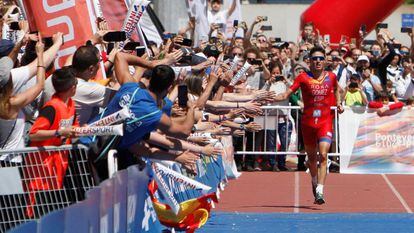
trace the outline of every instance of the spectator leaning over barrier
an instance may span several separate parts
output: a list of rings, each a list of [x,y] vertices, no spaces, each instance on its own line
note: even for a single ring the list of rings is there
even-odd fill
[[[177,160],[179,156],[189,158],[192,168],[198,156],[187,151],[178,155],[174,154],[154,148],[152,149],[141,143],[141,141],[149,137],[149,133],[156,129],[158,129],[170,136],[181,138],[186,138],[191,132],[194,122],[194,104],[189,104],[186,119],[182,122],[175,122],[162,110],[164,101],[163,101],[174,81],[175,77],[174,71],[168,66],[176,62],[182,57],[183,52],[179,50],[168,55],[163,60],[150,62],[138,57],[129,54],[119,53],[116,55],[114,68],[116,75],[121,87],[109,104],[103,116],[104,117],[120,110],[124,107],[129,107],[133,117],[126,122],[126,129],[123,136],[118,145],[119,149],[128,151],[134,154],[158,159]],[[135,82],[128,69],[128,65],[141,66],[147,68],[152,69],[152,76],[149,82],[147,89],[140,88],[140,84]],[[125,155],[120,158],[128,160]]]
[[[16,94],[13,93],[15,83],[10,71],[13,67],[13,58],[9,56],[2,58],[0,64],[0,129],[0,149],[15,149],[24,147],[24,115],[22,111],[23,107],[29,104],[40,94],[44,87],[45,69],[46,69],[43,56],[44,45],[39,34],[39,40],[36,45],[36,52],[38,57],[36,60],[37,65],[36,84],[31,88],[23,92]]]
[[[74,102],[72,99],[76,92],[77,80],[71,67],[64,67],[61,69],[55,71],[51,78],[53,86],[56,92],[48,102],[47,101],[41,110],[39,116],[34,123],[31,129],[30,134],[31,146],[58,146],[71,143],[71,137],[75,136],[73,129],[75,127],[79,127],[79,123],[76,116]]]

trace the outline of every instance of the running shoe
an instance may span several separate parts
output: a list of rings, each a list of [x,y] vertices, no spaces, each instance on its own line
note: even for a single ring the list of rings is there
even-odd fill
[[[314,198],[316,198],[316,190],[317,184],[313,184],[312,182],[312,190]]]
[[[322,193],[316,193],[316,195],[314,203],[315,204],[321,205],[325,203],[325,201]]]

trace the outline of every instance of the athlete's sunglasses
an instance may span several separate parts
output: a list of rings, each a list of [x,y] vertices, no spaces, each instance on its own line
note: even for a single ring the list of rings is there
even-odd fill
[[[325,59],[325,57],[323,56],[315,56],[311,57],[311,60],[314,61],[324,61]]]

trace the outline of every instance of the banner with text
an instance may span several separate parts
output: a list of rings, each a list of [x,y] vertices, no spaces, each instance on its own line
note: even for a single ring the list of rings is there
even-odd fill
[[[95,20],[95,16],[92,2],[88,0],[48,1],[36,0],[24,0],[24,6],[28,15],[31,28],[36,29],[45,37],[51,36],[55,33],[60,32],[64,33],[64,44],[58,53],[58,57],[54,66],[58,68],[63,66],[66,57],[73,54],[79,46],[84,45],[86,41],[90,39],[96,29]]]
[[[341,173],[364,174],[378,174],[382,173],[389,174],[414,174],[414,109],[404,109],[400,111],[396,111],[392,115],[380,117],[376,112],[365,111],[365,108],[353,108],[347,110],[339,116],[339,126],[340,148],[341,156],[340,165]]]

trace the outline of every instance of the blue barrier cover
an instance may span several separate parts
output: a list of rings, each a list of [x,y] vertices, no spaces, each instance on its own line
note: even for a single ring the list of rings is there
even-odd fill
[[[10,231],[8,232],[11,233],[35,233],[37,230],[37,221],[29,221],[29,222],[22,224]]]
[[[127,226],[126,228],[127,222],[127,190],[128,174],[127,170],[124,170],[117,172],[115,176],[114,177],[114,232],[117,233],[121,233],[126,232]]]
[[[114,219],[113,215],[114,209],[113,210],[114,204],[114,197],[113,199],[114,189],[113,185],[114,179],[113,178],[106,180],[100,184],[101,190],[100,211],[100,232],[109,233],[113,233],[114,226],[113,225],[113,219]]]
[[[85,202],[82,202],[75,204],[68,207],[64,209],[65,213],[65,217],[64,221],[65,227],[65,233],[74,233],[85,232],[89,232],[88,217],[87,211],[86,211],[88,207],[86,206]]]
[[[90,233],[100,233],[100,214],[99,216],[100,210],[100,200],[101,194],[100,196],[101,188],[99,187],[95,187],[87,192],[86,197],[87,195],[87,198],[84,202],[86,207],[87,207],[85,211],[86,211],[88,218],[88,222],[90,229]]]
[[[64,233],[65,231],[65,226],[64,222],[65,216],[65,211],[66,210],[62,209],[50,213],[46,215],[41,218],[39,223],[38,224],[37,233]]]
[[[148,167],[141,171],[139,171],[138,166],[132,166],[127,169],[128,171],[128,193],[127,206],[128,210],[127,215],[127,231],[132,233],[145,232],[161,232],[161,227],[156,216],[155,212],[152,207],[152,203],[148,196],[147,192],[149,180]]]

